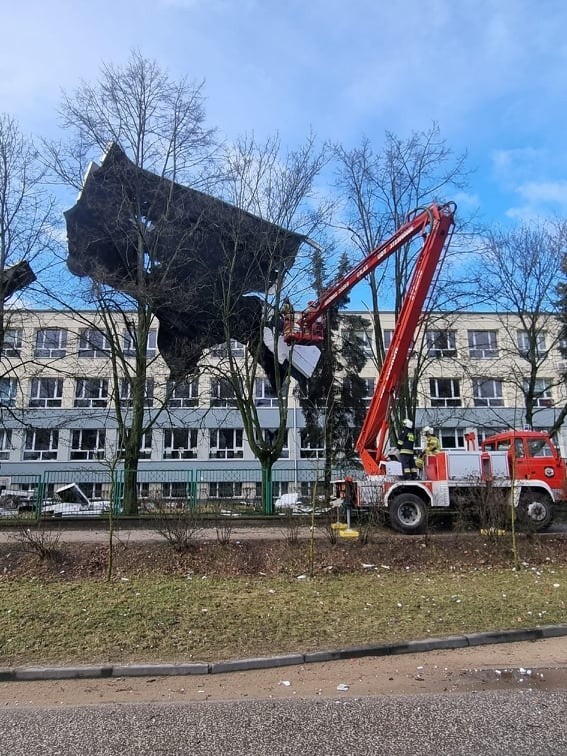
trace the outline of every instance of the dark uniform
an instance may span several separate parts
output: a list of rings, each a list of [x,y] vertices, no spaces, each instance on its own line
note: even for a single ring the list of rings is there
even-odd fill
[[[417,479],[418,471],[415,460],[415,452],[414,448],[415,442],[415,437],[413,428],[404,426],[400,437],[397,444],[400,454],[400,459],[402,466],[402,471],[404,479]]]

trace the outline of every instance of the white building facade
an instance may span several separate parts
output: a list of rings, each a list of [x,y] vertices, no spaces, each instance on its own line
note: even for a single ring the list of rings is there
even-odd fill
[[[111,460],[119,459],[121,443],[115,414],[109,345],[95,313],[36,310],[8,311],[0,372],[0,486],[35,487],[39,479],[49,486],[72,480],[80,482],[90,495],[101,495]],[[473,430],[479,438],[504,428],[524,426],[525,420],[523,386],[535,354],[528,355],[530,339],[517,316],[484,312],[434,316],[416,340],[409,370],[419,369],[416,428],[433,425],[445,449],[465,447],[465,434]],[[142,494],[152,481],[160,481],[164,495],[173,495],[197,479],[209,498],[259,498],[261,487],[260,468],[249,447],[236,404],[222,377],[205,373],[175,386],[166,407],[164,403],[168,385],[168,368],[157,352],[157,322],[148,339],[149,370],[146,391],[147,414],[157,418],[140,447],[140,483]],[[558,322],[550,317],[538,333],[535,429],[550,429],[567,398]],[[318,475],[325,450],[313,448],[304,437],[301,411],[292,393],[289,410],[287,443],[274,469],[274,496],[296,490],[307,494]],[[262,425],[267,431],[278,426],[277,402],[266,379],[256,380],[255,399]],[[358,334],[368,358],[361,376],[366,380],[368,403],[376,385],[377,369],[370,326]],[[394,326],[394,314],[382,314],[384,344],[388,346]],[[127,415],[130,398],[127,382],[120,383],[120,404]],[[125,331],[122,346],[128,360],[134,356],[129,336]],[[565,454],[567,438],[562,430],[557,440]],[[368,313],[342,313],[343,319],[355,315],[368,319]]]

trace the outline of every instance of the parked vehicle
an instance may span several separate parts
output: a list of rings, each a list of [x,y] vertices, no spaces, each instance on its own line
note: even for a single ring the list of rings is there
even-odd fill
[[[31,491],[4,489],[0,494],[0,517],[16,517],[20,515],[27,514],[35,511],[35,493]]]
[[[45,500],[41,507],[41,517],[51,517],[55,518],[72,517],[99,517],[109,512],[111,507],[111,502],[103,500],[91,501],[76,483],[72,483],[60,487],[56,490],[53,498]]]

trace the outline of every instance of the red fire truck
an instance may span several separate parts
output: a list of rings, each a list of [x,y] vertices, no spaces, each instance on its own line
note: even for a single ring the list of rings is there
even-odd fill
[[[479,450],[469,434],[466,449],[441,451],[425,458],[420,480],[403,480],[400,463],[389,458],[387,451],[391,414],[399,387],[406,373],[407,364],[425,305],[453,231],[455,203],[437,204],[418,210],[384,243],[372,251],[345,276],[299,314],[292,312],[285,315],[284,340],[292,352],[295,346],[320,344],[323,339],[323,314],[348,291],[394,252],[419,235],[423,236],[423,245],[417,256],[414,268],[368,411],[355,447],[360,457],[365,475],[363,479],[338,481],[336,485],[337,502],[344,502],[347,508],[381,507],[387,511],[392,526],[402,533],[419,533],[425,529],[431,509],[451,509],[468,496],[473,501],[481,486],[485,491],[488,486],[510,493],[516,512],[536,529],[543,529],[551,523],[554,502],[567,500],[567,479],[565,462],[547,434],[541,432],[512,430],[484,439]]]

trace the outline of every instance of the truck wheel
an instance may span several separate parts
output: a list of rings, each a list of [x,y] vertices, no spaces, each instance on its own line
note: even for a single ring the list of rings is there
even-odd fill
[[[533,491],[522,495],[519,502],[517,515],[520,521],[523,525],[539,531],[547,527],[551,522],[553,518],[553,504],[549,496],[545,493]]]
[[[425,504],[421,498],[414,494],[408,493],[403,493],[398,495],[390,502],[388,506],[392,527],[399,532],[407,534],[416,534],[424,532],[427,524],[427,509]]]

